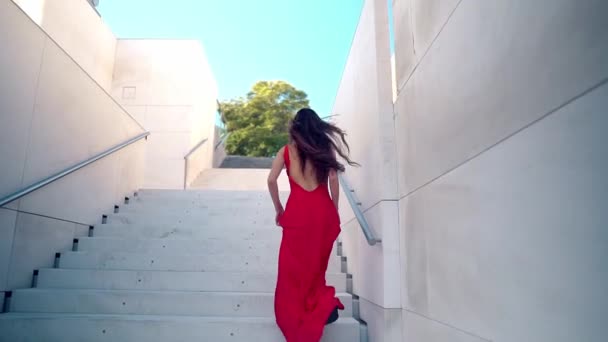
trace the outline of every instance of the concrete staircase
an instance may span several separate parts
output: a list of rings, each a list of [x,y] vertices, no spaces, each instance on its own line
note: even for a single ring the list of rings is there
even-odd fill
[[[90,237],[74,240],[74,250],[56,255],[56,268],[35,271],[34,288],[13,291],[4,306],[9,312],[0,315],[0,341],[126,341],[213,341],[217,342],[260,341],[268,342],[284,340],[274,321],[273,294],[276,278],[277,258],[281,232],[274,224],[272,206],[265,191],[199,191],[145,190],[90,231]],[[364,329],[352,315],[358,311],[356,301],[347,291],[348,277],[342,272],[341,257],[335,252],[331,257],[327,280],[335,287],[347,309],[341,313],[340,320],[326,328],[323,342],[358,342],[363,335],[360,330]]]

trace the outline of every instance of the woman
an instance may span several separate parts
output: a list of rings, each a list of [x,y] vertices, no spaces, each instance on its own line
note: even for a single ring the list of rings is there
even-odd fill
[[[351,165],[357,165],[348,158],[349,147],[345,140],[345,133],[337,127],[324,121],[311,109],[306,108],[298,111],[290,126],[290,143],[278,151],[268,178],[268,186],[276,212],[276,223],[284,229],[279,255],[278,277],[275,295],[275,312],[277,324],[288,342],[318,342],[321,338],[324,326],[338,320],[338,309],[343,310],[344,306],[335,295],[335,288],[326,285],[325,274],[333,245],[340,231],[340,222],[338,211],[339,186],[336,172],[344,171],[344,166],[335,159],[337,153]],[[279,198],[277,180],[284,166],[287,170],[291,191],[285,211]],[[346,145],[346,154],[341,148]]]

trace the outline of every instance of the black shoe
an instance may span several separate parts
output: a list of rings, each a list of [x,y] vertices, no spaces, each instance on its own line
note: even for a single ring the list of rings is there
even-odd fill
[[[338,311],[338,307],[335,307],[333,311],[331,313],[326,323],[326,325],[328,325],[335,322],[339,317]]]

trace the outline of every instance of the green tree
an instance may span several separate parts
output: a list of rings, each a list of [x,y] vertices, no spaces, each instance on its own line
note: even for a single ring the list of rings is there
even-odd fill
[[[288,142],[288,130],[289,122],[298,110],[309,105],[307,94],[303,91],[297,89],[288,83],[281,81],[260,81],[255,84],[245,98],[239,98],[220,103],[220,108],[226,125],[226,129],[229,134],[226,144],[227,154],[257,157],[271,157],[284,145]]]

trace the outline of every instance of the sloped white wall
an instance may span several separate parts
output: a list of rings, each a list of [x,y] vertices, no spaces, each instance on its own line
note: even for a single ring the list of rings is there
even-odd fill
[[[72,58],[97,82],[107,91],[111,90],[113,66],[117,40],[109,28],[86,0],[13,0],[27,15],[47,33],[49,37],[53,40]]]

